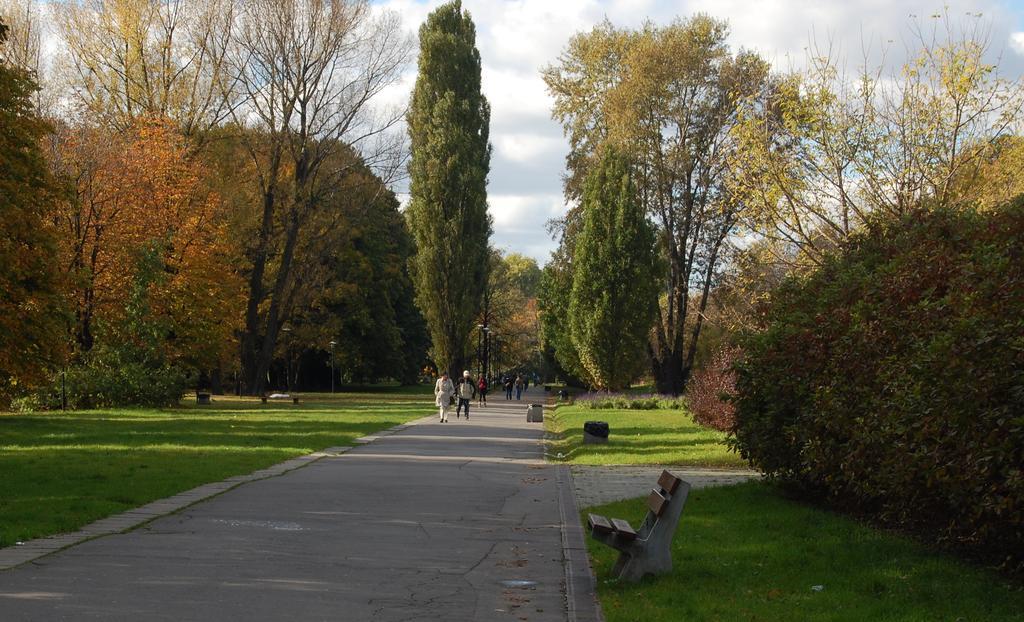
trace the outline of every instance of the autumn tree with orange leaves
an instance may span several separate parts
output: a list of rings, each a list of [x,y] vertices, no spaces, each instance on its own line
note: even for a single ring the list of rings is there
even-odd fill
[[[413,251],[396,201],[387,186],[403,163],[402,136],[390,129],[404,117],[401,106],[369,104],[400,77],[412,47],[396,13],[375,11],[367,0],[238,3],[230,0],[88,0],[42,4],[40,0],[0,0],[11,45],[0,47],[0,62],[22,74],[23,81],[0,81],[0,97],[11,86],[23,135],[0,159],[0,183],[7,172],[24,178],[0,184],[0,234],[0,395],[27,397],[26,405],[54,406],[53,387],[64,379],[95,388],[76,395],[71,405],[175,404],[188,376],[215,391],[218,377],[239,373],[243,389],[253,394],[289,365],[289,348],[302,344],[305,377],[312,386],[330,385],[334,354],[346,378],[414,378],[426,350],[418,312],[408,290],[407,258]],[[38,179],[23,176],[11,154],[25,154],[39,170]],[[161,383],[171,375],[176,379],[148,396],[115,391]],[[47,53],[39,43],[42,32],[58,38],[59,53]],[[304,322],[313,316],[305,342],[297,340]]]
[[[90,351],[104,332],[111,337],[124,317],[125,307],[144,248],[158,248],[164,276],[148,284],[148,312],[166,326],[166,354],[169,360],[199,368],[214,368],[234,352],[234,334],[241,314],[240,281],[229,268],[231,249],[220,197],[207,187],[200,163],[188,157],[184,140],[168,122],[138,121],[130,130],[122,134],[94,128],[64,128],[55,140],[53,161],[58,174],[68,181],[70,197],[55,210],[53,219],[61,233],[60,266],[70,277],[69,297],[74,310],[74,342],[80,352]]]

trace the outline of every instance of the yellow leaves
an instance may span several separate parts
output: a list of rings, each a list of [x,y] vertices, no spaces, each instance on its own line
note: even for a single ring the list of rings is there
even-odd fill
[[[1024,193],[1024,140],[1019,137],[1007,137],[989,144],[975,146],[978,164],[961,172],[954,181],[954,192],[965,206],[984,211],[988,211]]]
[[[125,132],[137,118],[148,116],[168,116],[174,118],[189,134],[197,123],[208,123],[207,111],[219,105],[219,87],[216,83],[221,70],[223,52],[213,49],[215,28],[229,11],[222,0],[77,0],[47,4],[47,9],[61,38],[62,53],[58,58],[58,69],[92,116],[91,120]]]
[[[761,234],[778,243],[794,246],[809,258],[822,256],[865,223],[871,213],[878,212],[898,216],[923,205],[992,204],[1020,189],[1009,153],[1002,155],[1002,138],[1019,127],[1024,94],[1016,84],[994,78],[995,67],[984,61],[987,42],[982,31],[946,24],[945,32],[916,32],[920,46],[898,72],[890,73],[883,67],[862,67],[850,76],[841,70],[844,59],[811,53],[806,70],[780,80],[767,107],[746,103],[734,135],[741,145],[740,188],[756,208],[750,211]]]

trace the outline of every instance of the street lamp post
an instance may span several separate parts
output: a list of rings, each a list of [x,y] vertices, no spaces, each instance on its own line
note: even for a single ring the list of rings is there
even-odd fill
[[[500,376],[500,361],[501,341],[496,333],[492,333],[494,340],[494,345],[493,364],[497,370],[495,374],[496,376]]]
[[[483,367],[482,374],[488,383],[490,383],[489,372],[489,363],[490,351],[489,347],[490,333],[490,329],[485,323],[482,328],[483,344]]]
[[[329,342],[331,350],[330,362],[331,366],[331,393],[333,394],[335,391],[335,373],[334,368],[335,352],[335,348],[338,343],[334,340]]]
[[[286,326],[280,330],[285,334],[285,346],[286,368],[286,374],[285,391],[291,391],[291,387],[290,348],[291,343],[290,338],[291,328]]]
[[[478,362],[477,371],[478,375],[482,375],[484,367],[484,334],[485,324],[478,324],[477,327],[479,329],[477,349],[477,364]]]

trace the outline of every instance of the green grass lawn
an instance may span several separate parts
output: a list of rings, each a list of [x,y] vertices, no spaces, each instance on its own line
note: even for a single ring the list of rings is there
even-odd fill
[[[579,464],[655,464],[734,468],[745,468],[746,464],[737,454],[730,452],[724,444],[725,434],[699,425],[683,410],[637,410],[591,409],[579,405],[561,406],[546,413],[545,424],[549,437],[547,451],[549,460]],[[611,432],[607,444],[583,445],[582,425],[589,420],[608,421]]]
[[[357,393],[303,394],[303,404],[261,403],[256,399],[215,396],[213,406],[195,406],[193,398],[174,410],[128,409],[22,414],[0,413],[0,546],[50,534],[71,531],[93,521],[206,483],[257,470],[296,456],[332,446],[351,445],[354,439],[434,412],[429,387]]]
[[[733,486],[692,491],[673,544],[674,573],[635,584],[620,584],[609,577],[618,552],[587,538],[598,586],[598,593],[607,622],[699,620],[706,621],[816,621],[985,622],[1024,620],[1024,590],[998,574],[928,550],[908,540],[863,526],[853,520],[784,499],[772,486],[759,481]],[[640,523],[645,511],[642,498],[586,510]]]

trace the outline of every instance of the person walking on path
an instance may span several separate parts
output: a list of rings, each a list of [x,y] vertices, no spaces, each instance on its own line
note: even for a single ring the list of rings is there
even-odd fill
[[[521,375],[517,375],[515,382],[516,396],[516,400],[521,400],[521,395],[523,391],[524,386],[523,379]]]
[[[435,404],[439,407],[440,423],[447,423],[452,399],[455,393],[455,388],[447,372],[443,372],[435,385]]]
[[[468,421],[469,417],[469,410],[472,398],[476,396],[476,388],[475,384],[470,376],[470,371],[465,370],[462,377],[457,383],[456,390],[458,401],[456,413],[458,419],[463,408],[465,409],[465,416]]]
[[[506,396],[506,400],[512,400],[512,395],[514,383],[513,379],[507,375],[504,381],[504,385]]]
[[[483,375],[481,375],[478,381],[477,387],[478,391],[479,402],[478,402],[480,406],[487,406],[486,397],[488,386],[487,381]]]

